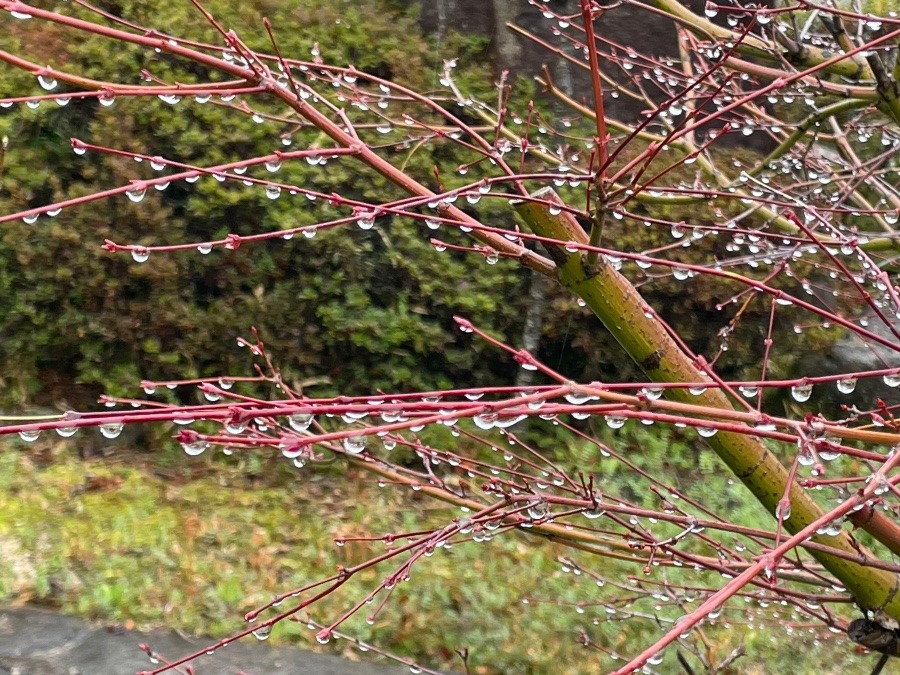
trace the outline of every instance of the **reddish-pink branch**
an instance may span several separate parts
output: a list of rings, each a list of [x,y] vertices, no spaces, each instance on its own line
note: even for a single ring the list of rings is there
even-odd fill
[[[588,50],[597,134],[596,140],[598,155],[598,180],[603,180],[607,172],[608,149],[608,137],[604,107],[599,61],[593,24],[594,18],[594,5],[593,0],[581,0],[581,13],[586,36],[586,42]]]

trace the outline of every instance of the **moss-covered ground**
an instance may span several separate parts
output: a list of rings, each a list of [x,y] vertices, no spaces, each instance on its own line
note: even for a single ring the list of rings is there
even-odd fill
[[[280,593],[333,573],[337,564],[353,565],[384,549],[384,543],[335,545],[334,538],[416,530],[429,523],[443,523],[459,513],[415,494],[380,488],[371,480],[335,466],[331,472],[299,470],[259,457],[187,457],[123,452],[101,459],[84,460],[63,444],[35,447],[8,440],[0,448],[0,594],[6,603],[35,602],[60,608],[65,612],[140,628],[165,626],[189,632],[224,637],[244,628],[243,614]],[[415,565],[410,582],[398,585],[383,611],[369,625],[366,610],[343,627],[347,633],[431,666],[463,669],[453,650],[468,648],[472,673],[570,673],[601,672],[612,663],[601,654],[578,644],[582,627],[609,648],[631,653],[651,635],[631,621],[618,622],[606,606],[594,605],[595,583],[566,571],[557,558],[573,552],[522,534],[507,534],[486,543],[468,543],[440,550]],[[750,627],[742,626],[740,638],[732,629],[707,632],[709,656],[723,658],[742,641],[750,651],[729,673],[778,672],[796,659],[796,639]],[[796,668],[795,672],[858,672],[872,657],[860,662],[837,636]],[[315,619],[328,622],[394,568],[386,565],[356,576],[337,597],[315,608]],[[274,628],[270,642],[353,655],[355,648],[343,639],[321,647],[304,623],[285,622]],[[608,562],[583,560],[611,578],[628,573],[612,571]],[[658,672],[681,672],[672,652]]]

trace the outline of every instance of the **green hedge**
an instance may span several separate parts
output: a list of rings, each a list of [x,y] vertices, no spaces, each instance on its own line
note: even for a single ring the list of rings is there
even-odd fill
[[[127,254],[110,254],[99,249],[106,237],[120,243],[173,244],[301,226],[339,215],[338,210],[286,195],[272,202],[258,189],[204,178],[194,184],[174,183],[162,193],[151,189],[139,205],[120,197],[67,210],[55,218],[0,226],[0,375],[5,406],[22,402],[84,404],[101,392],[136,395],[138,380],[249,373],[249,360],[234,340],[256,325],[288,382],[317,381],[313,393],[361,393],[378,389],[403,390],[513,382],[516,368],[510,359],[456,331],[451,316],[461,314],[502,338],[517,344],[527,306],[528,274],[507,260],[488,267],[478,255],[434,251],[428,240],[433,233],[415,222],[384,219],[366,233],[354,227],[242,247],[234,252],[154,254],[146,265],[135,264]],[[0,132],[10,139],[0,186],[0,210],[5,213],[124,184],[130,179],[158,175],[146,164],[107,154],[74,155],[69,138],[205,166],[272,152],[293,124],[255,123],[245,114],[186,98],[174,108],[156,99],[120,99],[107,109],[94,100],[0,110]],[[235,26],[251,48],[271,49],[259,17],[269,15],[283,53],[306,58],[316,42],[326,63],[346,64],[426,90],[434,88],[444,56],[458,55],[461,85],[493,101],[489,45],[481,38],[446,36],[439,51],[418,33],[416,17],[388,0],[365,2],[228,3],[220,0],[207,5],[226,28]],[[83,34],[76,40],[56,27],[32,21],[14,23],[9,49],[50,65],[98,78],[138,81],[142,67],[185,83],[204,78],[198,67]],[[595,320],[557,289],[553,291],[539,356],[572,377],[612,379],[634,375]],[[278,180],[373,202],[402,196],[382,179],[347,157],[315,168],[302,161],[283,164]],[[646,286],[655,307],[678,307],[690,320],[687,341],[708,352],[726,318],[713,307],[725,299],[718,284],[694,280],[689,286],[668,281]],[[472,158],[446,140],[398,153],[393,158],[430,185],[436,164],[447,184],[464,180],[452,168]],[[186,3],[107,3],[104,8],[134,21],[179,34],[199,23]],[[0,96],[43,93],[32,76],[7,68],[0,71]],[[621,244],[637,250],[652,246],[661,233],[633,227],[614,234]],[[511,215],[504,201],[483,199],[477,209],[485,222],[508,225]],[[746,349],[731,349],[726,367],[755,361],[761,341],[751,334]],[[293,133],[291,150],[325,142],[312,130]],[[193,29],[192,38],[221,42],[208,28]],[[531,96],[526,83],[519,83],[519,104]]]

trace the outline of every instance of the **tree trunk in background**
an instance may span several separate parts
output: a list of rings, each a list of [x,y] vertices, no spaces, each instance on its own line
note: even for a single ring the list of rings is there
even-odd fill
[[[454,0],[437,0],[435,4],[437,18],[436,35],[439,43],[442,43],[448,28],[448,19],[455,9],[455,4]]]
[[[546,305],[546,298],[549,280],[541,274],[531,270],[529,286],[529,302],[520,342],[523,349],[536,356],[541,336]],[[522,368],[518,372],[515,384],[521,387],[527,386],[532,383],[535,371]]]
[[[494,16],[494,47],[500,67],[512,71],[521,70],[522,45],[513,32],[508,29],[507,24],[516,22],[522,6],[528,3],[511,2],[507,0],[492,0]],[[540,273],[529,272],[529,303],[520,340],[521,347],[531,353],[537,356],[543,327],[548,287],[548,280]],[[515,384],[521,387],[530,385],[534,378],[534,370],[519,369]],[[571,78],[565,60],[560,60],[560,65],[567,70],[563,77],[571,87]]]
[[[495,50],[501,69],[513,69],[519,66],[522,53],[522,47],[513,32],[507,27],[507,23],[515,23],[518,16],[520,3],[503,0],[492,0],[494,16],[494,32],[493,37]]]

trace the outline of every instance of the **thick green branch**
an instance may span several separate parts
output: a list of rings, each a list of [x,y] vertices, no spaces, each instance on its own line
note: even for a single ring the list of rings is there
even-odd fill
[[[737,41],[739,35],[732,30],[715,24],[707,19],[699,16],[676,0],[653,0],[653,5],[689,30],[700,35],[712,37],[720,40]],[[773,45],[753,35],[744,36],[737,50],[746,55],[771,61],[781,62],[780,54],[777,54]],[[829,64],[823,69],[830,73],[848,78],[873,79],[872,73],[868,70],[860,75],[859,64],[854,62],[849,57]],[[819,48],[805,47],[801,63],[795,64],[809,68],[814,68],[833,59],[832,55]]]
[[[566,262],[558,267],[558,280],[585,301],[629,355],[653,382],[698,382],[708,378],[690,360],[659,322],[645,313],[646,303],[632,284],[603,260],[590,274],[587,270],[584,253],[566,254]],[[774,513],[789,484],[789,475],[785,467],[763,443],[750,435],[720,432],[707,441],[729,468],[770,513]],[[883,611],[900,621],[900,580],[896,574],[871,568],[819,551],[813,551],[812,555],[847,587],[862,608]],[[565,211],[552,215],[548,202],[562,203],[551,188],[545,188],[534,195],[539,201],[520,202],[515,208],[536,234],[563,242],[589,243],[580,225]],[[795,534],[824,516],[822,509],[796,482],[791,482],[788,493],[791,504],[791,515],[784,522],[786,529]],[[862,549],[845,531],[836,536],[815,535],[813,541],[850,553],[859,553]],[[722,409],[733,409],[725,394],[714,387],[699,396],[690,395],[690,402]],[[689,394],[684,390],[668,389],[669,398],[687,401]]]

